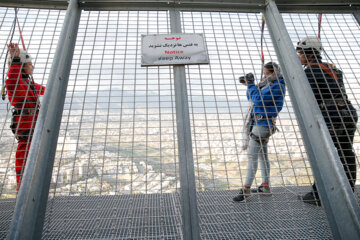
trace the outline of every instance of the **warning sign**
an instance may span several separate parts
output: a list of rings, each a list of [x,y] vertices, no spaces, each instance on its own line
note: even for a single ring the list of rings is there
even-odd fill
[[[209,64],[209,59],[203,36],[202,34],[168,34],[164,35],[142,35],[142,59],[141,66],[151,66],[185,64]]]

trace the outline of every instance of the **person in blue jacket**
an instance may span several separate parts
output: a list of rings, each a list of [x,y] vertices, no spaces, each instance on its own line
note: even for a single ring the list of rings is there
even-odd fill
[[[267,146],[270,136],[275,132],[276,128],[275,124],[276,118],[282,109],[284,102],[285,90],[285,83],[280,71],[279,66],[273,62],[269,62],[264,65],[264,76],[259,84],[255,85],[254,81],[254,77],[252,73],[240,78],[240,82],[248,88],[247,93],[247,97],[250,102],[250,106],[247,120],[245,126],[245,132],[248,137],[248,143],[243,147],[244,151],[248,147],[248,164],[246,177],[244,186],[240,191],[238,195],[233,198],[234,201],[239,202],[243,201],[252,194],[250,192],[257,192],[265,194],[270,194],[269,180],[270,176],[270,165],[267,152]],[[257,169],[259,157],[260,161],[262,178],[262,184],[256,189],[251,190],[251,186],[254,180]]]

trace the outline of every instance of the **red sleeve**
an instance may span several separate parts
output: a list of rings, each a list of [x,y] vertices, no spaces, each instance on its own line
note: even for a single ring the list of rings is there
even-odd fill
[[[21,75],[21,69],[22,65],[20,64],[11,64],[8,73],[8,77],[6,81],[6,85],[7,89],[9,92],[13,92],[18,82],[22,76]]]
[[[44,95],[45,91],[45,86],[35,83],[35,86],[37,91],[40,95]]]
[[[22,76],[21,69],[22,65],[17,63],[12,63],[14,64],[10,65],[8,73],[8,77],[6,81],[6,88],[8,92],[9,103],[10,102],[12,106],[14,106],[19,109],[19,104],[23,105],[24,109],[25,108],[32,108],[36,107],[37,98],[26,83],[24,81]],[[22,104],[26,101],[25,105]]]

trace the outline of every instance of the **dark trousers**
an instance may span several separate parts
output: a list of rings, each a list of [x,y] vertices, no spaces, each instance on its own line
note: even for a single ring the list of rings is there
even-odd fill
[[[353,145],[354,137],[356,130],[356,123],[358,119],[356,112],[352,117],[348,119],[344,118],[345,126],[342,130],[333,132],[329,126],[329,130],[333,141],[336,148],[342,164],[350,185],[353,191],[355,190],[356,173],[357,167],[355,154],[353,150]],[[319,198],[317,190],[315,183],[312,186],[316,197]]]

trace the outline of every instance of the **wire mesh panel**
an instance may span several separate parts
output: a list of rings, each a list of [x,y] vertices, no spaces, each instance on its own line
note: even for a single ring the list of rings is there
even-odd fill
[[[178,171],[176,143],[175,104],[171,67],[141,67],[141,34],[169,33],[167,12],[83,12],[81,17],[60,132],[52,183],[48,213],[43,235],[45,239],[62,238],[74,238],[89,239],[109,237],[116,238],[163,238],[176,239],[181,238],[181,224],[178,200]]]
[[[34,67],[33,76],[34,82],[40,85],[46,85],[58,39],[64,18],[65,11],[51,10],[19,9],[17,13],[18,24],[14,26],[15,16],[15,10],[10,8],[1,8],[0,11],[1,32],[0,36],[1,54],[1,77],[5,82],[10,67],[6,58],[8,56],[6,44],[17,43],[23,50],[19,27],[21,30],[25,47],[32,58],[32,63]],[[12,96],[11,100],[7,97],[5,101],[1,101],[0,108],[1,113],[0,118],[1,133],[0,138],[1,145],[0,158],[0,209],[1,221],[0,238],[5,237],[9,226],[14,206],[14,198],[16,198],[17,176],[15,170],[15,158],[19,159],[18,154],[24,153],[19,149],[18,144],[10,128],[14,107],[10,107],[19,101],[15,95],[9,95],[15,92],[11,91],[7,95]],[[22,111],[19,115],[23,118],[34,115],[31,113],[24,113],[31,109],[24,105],[24,107],[19,105],[18,109]],[[22,96],[30,96],[31,89],[20,91],[20,82],[16,86]],[[25,139],[27,151],[30,146]],[[14,86],[9,83],[8,90]],[[24,75],[22,81],[28,79]],[[16,166],[18,168],[23,166]]]
[[[66,97],[50,190],[43,235],[45,239],[182,239],[182,227],[179,198],[179,185],[174,86],[172,67],[140,67],[141,34],[162,34],[170,32],[168,12],[134,11],[82,12]],[[270,194],[253,193],[242,202],[232,202],[239,189],[244,187],[248,170],[249,152],[242,149],[244,139],[243,128],[250,105],[246,94],[247,88],[239,83],[238,78],[252,72],[258,85],[264,72],[261,56],[263,48],[265,62],[278,62],[268,31],[265,27],[263,42],[261,36],[261,15],[252,13],[182,12],[183,33],[204,33],[211,64],[186,67],[198,204],[200,217],[201,235],[202,239],[327,239],[332,238],[323,208],[303,203],[297,196],[308,192],[313,181],[312,173],[291,102],[287,94],[281,111],[276,119],[277,131],[271,135],[267,144],[267,155],[270,161]],[[359,106],[357,97],[359,83],[355,75],[360,66],[356,57],[359,53],[359,26],[351,15],[323,15],[321,35],[325,51],[324,60],[333,62],[344,71],[344,83],[350,100],[357,110]],[[65,15],[63,11],[35,10],[20,9],[18,15],[26,45],[33,57],[35,82],[46,85],[61,26]],[[0,103],[1,118],[0,189],[0,238],[5,238],[11,218],[16,196],[15,155],[17,144],[9,128],[11,115],[7,101]],[[306,35],[318,35],[318,14],[283,14],[284,20],[294,44]],[[15,15],[12,9],[2,8],[0,12],[1,31],[0,42],[3,46],[0,56],[4,61]],[[259,170],[251,186],[255,189],[264,182]],[[360,138],[356,131],[354,144],[355,154],[359,156]],[[17,29],[12,40],[21,44]],[[7,67],[1,73],[7,74]]]
[[[241,238],[272,239],[327,239],[332,237],[327,222],[324,211],[319,207],[307,204],[298,199],[298,195],[302,195],[310,191],[313,177],[292,105],[287,94],[284,105],[276,120],[277,131],[271,136],[267,145],[267,154],[270,164],[270,194],[263,195],[258,191],[242,202],[233,202],[233,198],[238,195],[238,189],[244,187],[251,150],[241,150],[244,141],[243,128],[250,103],[246,95],[247,87],[240,84],[238,78],[250,72],[254,73],[256,84],[260,83],[262,70],[261,49],[261,14],[189,12],[184,12],[182,16],[184,33],[197,32],[205,35],[210,58],[210,66],[188,66],[187,71],[190,117],[191,118],[194,156],[202,234],[203,239],[217,239],[222,238],[237,239]],[[359,50],[359,44],[354,40],[359,33],[359,28],[351,15],[324,15],[322,22],[322,39],[330,58],[343,69],[345,76],[345,87],[353,104],[359,109],[355,94],[360,86],[354,74],[359,67],[356,57]],[[299,39],[308,35],[318,36],[318,15],[302,15],[288,14],[283,16],[295,46]],[[278,62],[268,31],[265,27],[263,43],[265,62]],[[254,190],[264,182],[259,169],[252,184]],[[356,134],[354,146],[358,157],[358,134]],[[342,37],[337,37],[341,33]]]

